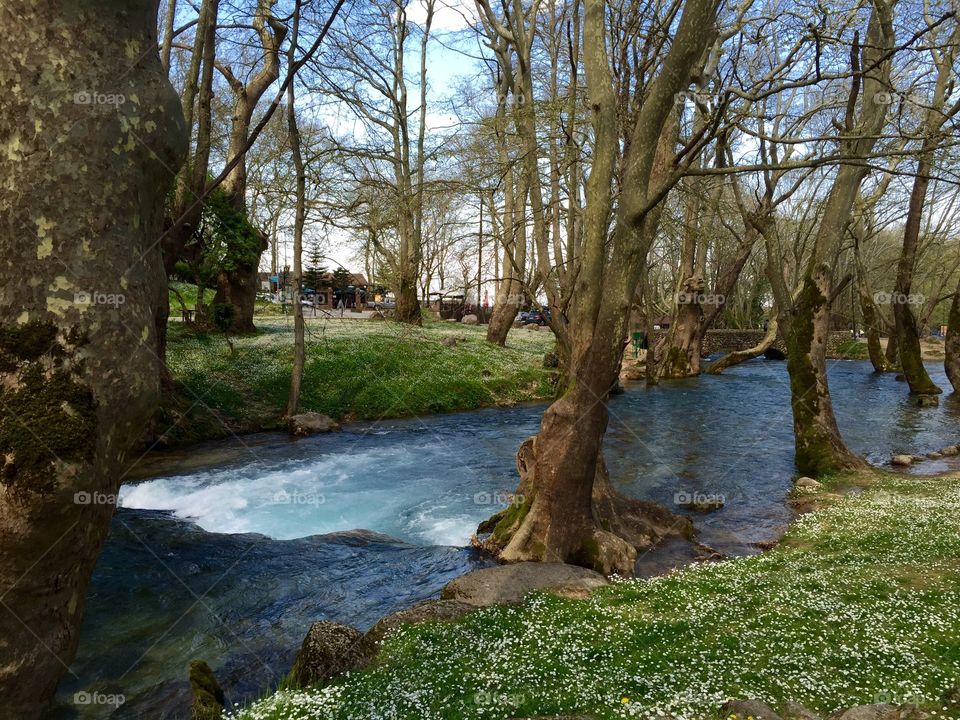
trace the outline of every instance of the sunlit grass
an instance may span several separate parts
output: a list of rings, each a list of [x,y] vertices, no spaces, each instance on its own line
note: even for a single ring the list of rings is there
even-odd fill
[[[485,342],[485,328],[445,322],[428,323],[423,329],[395,323],[337,319],[309,319],[301,409],[322,412],[340,420],[388,418],[467,409],[549,398],[552,393],[549,371],[543,369],[543,355],[554,346],[550,332],[513,329],[505,349]],[[236,352],[232,352],[226,339],[217,334],[198,334],[177,322],[169,324],[168,365],[180,386],[175,408],[166,408],[170,416],[190,408],[191,422],[180,422],[169,433],[174,437],[194,437],[223,432],[222,422],[209,417],[211,411],[237,430],[265,429],[279,424],[287,402],[292,361],[292,318],[256,318],[258,334],[231,338]],[[458,339],[455,347],[445,347],[440,340],[450,337]]]
[[[620,582],[582,601],[535,594],[521,606],[485,609],[458,623],[405,627],[387,638],[380,665],[316,690],[276,695],[239,714],[243,719],[502,718],[581,713],[598,718],[714,718],[727,698],[759,698],[778,708],[791,699],[827,715],[844,707],[877,702],[917,702],[941,716],[957,716],[938,702],[945,691],[960,684],[960,483],[957,478],[915,479],[883,477],[859,494],[840,499],[827,508],[802,517],[777,549],[760,556],[692,567],[658,579]]]

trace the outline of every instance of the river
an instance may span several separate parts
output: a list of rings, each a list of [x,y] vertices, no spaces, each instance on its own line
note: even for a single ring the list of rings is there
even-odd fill
[[[310,623],[329,618],[365,629],[385,614],[433,596],[454,576],[489,563],[465,546],[476,525],[504,503],[517,482],[513,455],[522,440],[536,432],[543,404],[353,425],[339,433],[294,440],[278,434],[255,435],[148,458],[138,471],[149,476],[124,486],[118,511],[90,587],[78,655],[59,688],[58,703],[48,717],[166,718],[188,716],[187,670],[191,659],[208,660],[232,702],[245,702],[268,691],[288,668]],[[757,544],[776,538],[793,517],[785,502],[794,475],[788,376],[784,364],[757,359],[720,376],[668,382],[652,388],[632,387],[612,399],[605,452],[613,483],[624,493],[660,502],[682,513],[684,499],[698,494],[724,497],[722,510],[693,517],[702,542],[732,556],[757,552]],[[908,403],[905,384],[890,375],[875,376],[864,361],[831,361],[830,382],[838,422],[848,443],[875,464],[885,464],[893,452],[927,452],[958,441],[960,399],[944,395],[939,408],[917,409]],[[657,572],[686,558],[663,552],[640,558],[639,573]],[[123,705],[76,704],[77,692],[124,697]],[[923,463],[922,472],[949,470],[952,459]],[[940,366],[929,365],[933,380],[949,388]]]

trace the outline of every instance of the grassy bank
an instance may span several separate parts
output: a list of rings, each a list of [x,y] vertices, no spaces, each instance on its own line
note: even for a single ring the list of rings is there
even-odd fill
[[[926,479],[863,475],[835,479],[832,486],[858,484],[864,492],[841,497],[823,490],[824,509],[802,516],[777,548],[760,556],[697,566],[654,580],[621,582],[582,601],[533,595],[522,606],[485,609],[457,623],[405,627],[387,638],[380,665],[312,691],[278,694],[240,714],[243,719],[505,718],[580,712],[596,718],[714,718],[726,698],[758,698],[777,708],[792,699],[824,714],[862,703],[915,701],[942,716],[957,716],[937,701],[947,689],[960,685],[960,480],[954,477]]]
[[[505,349],[484,342],[485,328],[444,322],[431,323],[422,328],[405,327],[397,323],[315,318],[309,321],[301,409],[322,412],[340,420],[369,420],[467,409],[548,398],[552,392],[550,372],[542,367],[543,355],[553,347],[552,334],[523,329],[514,330]],[[197,333],[177,321],[169,325],[168,362],[179,388],[167,402],[156,427],[173,443],[215,438],[234,432],[247,432],[279,427],[286,405],[292,361],[292,322],[290,318],[257,318],[258,334],[232,339],[234,351],[222,335]],[[456,339],[455,347],[444,346],[442,340]]]

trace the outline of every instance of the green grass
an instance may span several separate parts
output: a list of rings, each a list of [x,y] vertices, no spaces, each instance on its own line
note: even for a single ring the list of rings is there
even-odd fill
[[[553,391],[550,372],[542,367],[543,355],[553,347],[552,334],[522,329],[513,330],[504,349],[485,343],[485,328],[437,321],[419,329],[390,322],[330,319],[310,320],[308,330],[301,410],[322,412],[341,420],[365,420],[427,414],[549,398]],[[237,351],[232,353],[225,338],[216,334],[199,334],[176,321],[169,326],[168,363],[178,386],[176,395],[166,403],[159,424],[171,442],[195,441],[234,432],[270,429],[280,426],[286,406],[292,362],[292,319],[258,317],[258,334],[231,339]],[[459,339],[453,348],[440,344],[445,336]]]
[[[831,357],[843,359],[867,359],[869,356],[869,351],[866,343],[853,338],[850,338],[839,342]]]
[[[759,556],[691,567],[657,579],[622,581],[580,601],[540,594],[530,596],[522,606],[484,609],[459,622],[403,627],[386,638],[380,665],[313,690],[279,693],[234,716],[246,720],[409,718],[493,719],[581,712],[600,718],[714,718],[726,698],[757,698],[778,708],[791,699],[825,714],[858,704],[915,701],[942,716],[957,717],[938,702],[945,691],[960,684],[960,478],[922,478],[864,475],[842,480],[866,486],[862,493],[841,497],[829,494],[826,508],[802,516],[777,548]]]

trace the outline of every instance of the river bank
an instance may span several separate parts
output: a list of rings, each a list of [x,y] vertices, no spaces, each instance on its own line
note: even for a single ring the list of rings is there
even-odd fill
[[[345,422],[428,415],[549,399],[553,394],[552,370],[544,367],[543,358],[554,346],[549,330],[514,329],[506,348],[485,342],[485,327],[446,322],[427,322],[422,328],[385,321],[368,321],[334,318],[308,318],[301,412],[315,411]],[[293,320],[287,317],[257,317],[258,334],[227,339],[217,333],[198,333],[178,321],[169,324],[168,363],[175,385],[164,401],[143,447],[177,447],[230,436],[282,429],[292,364]]]
[[[151,708],[168,708],[171,717],[188,705],[187,668],[192,659],[208,660],[233,704],[242,706],[270,691],[288,669],[309,626],[318,620],[333,620],[366,629],[384,615],[437,595],[448,581],[487,562],[465,546],[478,523],[503,506],[516,486],[515,451],[539,426],[543,404],[345,424],[343,431],[293,440],[287,432],[227,438],[144,458],[144,476],[122,488],[122,502],[90,585],[78,656],[57,695],[67,717],[126,719],[151,716]],[[788,379],[784,363],[758,359],[725,373],[647,387],[636,383],[611,400],[605,455],[613,483],[625,495],[652,500],[692,518],[702,542],[730,556],[752,555],[780,536],[794,515],[786,503],[794,474]],[[831,387],[840,428],[851,447],[877,465],[886,464],[894,452],[926,453],[956,442],[960,403],[949,395],[935,408],[916,408],[892,375],[873,375],[867,362],[830,362]],[[74,705],[75,692],[123,694],[127,702],[110,715],[103,707]],[[647,576],[688,563],[689,555],[662,553],[638,563],[637,574]],[[723,496],[724,507],[707,514],[691,513],[690,502],[700,496]],[[908,470],[935,473],[958,469],[956,457],[941,457]],[[944,382],[942,367],[929,366],[935,381]],[[164,456],[167,464],[145,465]]]
[[[554,370],[544,366],[544,356],[555,348],[550,330],[533,326],[512,329],[504,349],[485,342],[486,327],[428,320],[421,329],[392,322],[344,319],[337,317],[307,318],[306,361],[301,411],[321,412],[343,423],[420,416],[549,400],[554,396]],[[144,440],[142,450],[185,447],[223,438],[283,429],[292,360],[292,317],[274,315],[257,317],[258,334],[227,338],[215,333],[199,333],[180,322],[169,323],[168,363],[174,382]],[[858,339],[830,344],[830,360],[866,358],[866,345]]]
[[[824,717],[855,705],[915,703],[939,716],[956,717],[960,708],[943,703],[960,684],[960,476],[915,478],[871,472],[834,477],[820,490],[796,491],[819,509],[801,516],[774,550],[756,556],[693,566],[650,580],[626,580],[593,592],[586,601],[535,593],[518,606],[481,609],[456,622],[401,627],[386,638],[376,665],[312,690],[280,693],[232,716],[240,720],[356,720],[374,717],[491,719],[558,715],[588,718],[717,718],[722,705],[732,697],[760,700],[777,709],[796,701]]]

